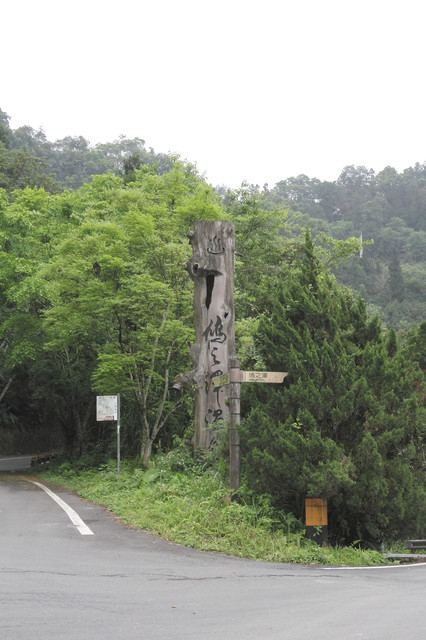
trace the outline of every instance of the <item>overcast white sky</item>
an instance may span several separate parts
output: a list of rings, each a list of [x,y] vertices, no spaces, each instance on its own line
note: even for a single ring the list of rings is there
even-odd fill
[[[25,124],[44,129],[49,141],[70,135],[82,135],[93,143],[111,141],[121,135],[142,138],[158,152],[174,152],[195,163],[211,183],[238,187],[243,180],[263,186],[302,173],[325,180],[336,180],[345,165],[363,165],[378,172],[389,164],[400,171],[426,159],[425,0],[104,0],[12,0],[1,8],[0,51],[1,68],[0,107],[10,115],[12,129]]]

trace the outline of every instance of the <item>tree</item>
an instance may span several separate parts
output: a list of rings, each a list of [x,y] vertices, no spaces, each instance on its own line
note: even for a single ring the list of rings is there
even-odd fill
[[[32,187],[36,186],[54,189],[54,183],[51,176],[47,175],[46,166],[44,162],[24,149],[9,149],[0,140],[0,188],[4,189],[10,192],[16,189],[22,189],[26,187]]]
[[[417,165],[400,173],[391,167],[387,167],[377,175],[364,167],[347,166],[335,182],[322,182],[303,175],[280,181],[274,188],[265,192],[262,207],[269,209],[279,206],[288,208],[286,231],[297,236],[299,226],[309,227],[315,239],[322,233],[339,240],[344,240],[352,236],[364,238],[364,251],[333,270],[340,282],[353,288],[360,293],[370,305],[375,305],[384,321],[389,325],[408,328],[415,322],[422,322],[425,311],[423,283],[426,279],[423,258],[426,240],[425,231],[426,190],[425,165]],[[399,279],[398,292],[390,299],[390,271]],[[403,289],[399,286],[402,282],[401,273],[404,281]],[[365,240],[369,241],[369,246],[365,246]],[[395,250],[395,261],[391,256]]]
[[[50,256],[19,283],[18,289],[27,305],[41,304],[40,310],[43,357],[38,359],[45,374],[39,373],[39,393],[46,393],[57,408],[57,419],[62,423],[67,446],[80,452],[93,433],[91,405],[93,408],[92,388],[101,393],[120,393],[138,420],[138,428],[132,428],[134,442],[127,444],[129,451],[137,448],[144,464],[148,463],[153,444],[175,411],[186,411],[187,399],[172,393],[171,388],[174,376],[188,368],[189,354],[187,345],[193,338],[191,311],[192,289],[183,267],[191,252],[185,234],[195,214],[219,218],[223,213],[213,192],[188,168],[177,163],[175,169],[160,177],[148,166],[136,171],[136,180],[126,186],[121,178],[110,174],[94,177],[92,183],[73,193],[48,200],[64,218],[64,226],[49,244]]]
[[[10,191],[28,186],[42,186],[53,193],[60,188],[78,189],[94,175],[110,172],[125,176],[143,163],[151,166],[155,165],[159,174],[167,173],[172,169],[173,159],[167,155],[155,153],[153,149],[146,150],[144,139],[138,138],[129,139],[122,135],[116,141],[92,145],[82,136],[68,136],[50,143],[42,129],[35,129],[27,124],[14,130],[10,128],[8,115],[0,109],[0,185]]]
[[[31,433],[39,433],[40,444],[48,442],[44,408],[45,398],[40,394],[33,395],[31,390],[32,378],[31,371],[43,354],[43,338],[42,313],[46,306],[46,300],[44,295],[45,283],[37,278],[37,274],[50,258],[52,239],[60,233],[64,219],[59,198],[37,188],[28,188],[15,190],[10,198],[2,194],[0,205],[0,341],[2,345],[0,367],[2,378],[4,382],[1,399],[4,407],[9,406],[17,418],[21,434],[26,434],[28,442],[34,441]],[[52,432],[57,433],[53,423]]]
[[[136,175],[135,170],[140,168],[142,162],[140,155],[136,152],[123,159],[123,167],[124,179],[125,183],[134,181],[136,179]]]
[[[405,288],[403,276],[398,256],[395,250],[392,253],[389,265],[389,293],[391,300],[396,300],[400,302],[404,299],[405,295]]]
[[[4,112],[0,108],[0,145],[3,144],[5,148],[10,148],[10,128],[9,123],[10,117]]]
[[[378,317],[368,318],[365,302],[338,286],[332,275],[322,267],[319,255],[307,233],[287,279],[276,280],[270,290],[268,310],[262,315],[255,338],[255,350],[267,370],[289,371],[284,385],[280,390],[264,384],[244,392],[243,405],[249,406],[241,428],[245,475],[249,485],[259,492],[269,494],[276,505],[302,518],[304,497],[323,497],[329,500],[331,539],[338,543],[360,539],[376,543],[384,539],[420,531],[421,516],[424,512],[425,482],[421,472],[425,440],[425,413],[418,390],[423,376],[415,362],[405,359],[393,331],[385,341]]]

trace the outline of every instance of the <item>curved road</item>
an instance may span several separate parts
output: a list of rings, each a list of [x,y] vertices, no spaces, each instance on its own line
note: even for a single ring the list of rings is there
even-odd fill
[[[26,640],[33,636],[63,640],[110,640],[122,637],[128,640],[214,640],[268,640],[345,639],[397,640],[425,637],[426,565],[419,565],[388,568],[352,569],[312,566],[294,566],[250,561],[188,549],[123,525],[106,510],[65,491],[55,491],[58,497],[77,513],[93,535],[82,535],[63,508],[29,478],[0,472],[0,637],[4,640]]]
[[[13,456],[0,456],[0,471],[14,471],[24,470],[31,467],[31,463],[32,455],[17,455]]]

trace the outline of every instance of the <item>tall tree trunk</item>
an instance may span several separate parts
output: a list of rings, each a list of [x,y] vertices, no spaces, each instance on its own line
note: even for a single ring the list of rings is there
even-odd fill
[[[148,467],[152,451],[152,441],[150,438],[146,438],[142,443],[141,450],[141,460],[142,464],[144,467]]]

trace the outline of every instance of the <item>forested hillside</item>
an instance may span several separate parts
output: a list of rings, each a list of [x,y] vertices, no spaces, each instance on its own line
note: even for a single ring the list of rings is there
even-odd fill
[[[426,318],[426,164],[416,164],[414,168],[409,168],[401,173],[389,166],[377,174],[361,166],[347,166],[335,182],[325,182],[302,175],[279,182],[273,189],[265,191],[265,206],[273,207],[278,205],[288,207],[297,221],[309,227],[316,233],[324,231],[338,240],[354,236],[369,242],[360,252],[345,263],[336,273],[339,281],[360,292],[369,304],[376,307],[387,326],[406,328]]]
[[[123,136],[110,143],[92,145],[82,136],[73,137],[69,136],[51,143],[41,129],[36,130],[29,126],[23,126],[13,130],[9,125],[10,117],[0,109],[0,187],[9,191],[27,186],[39,186],[55,192],[65,189],[75,189],[90,181],[92,176],[109,172],[120,174],[127,180],[134,178],[134,170],[140,168],[141,164],[156,165],[158,173],[170,170],[171,164],[170,158],[164,154],[156,154],[153,149],[146,149],[144,140],[139,138],[129,139]]]
[[[26,147],[13,147],[8,126],[2,126],[0,210],[0,448],[4,453],[59,446],[69,458],[84,455],[97,463],[115,454],[114,426],[95,420],[95,394],[122,394],[122,455],[148,462],[151,452],[173,449],[175,440],[190,441],[193,430],[193,399],[191,393],[173,390],[174,376],[191,368],[188,346],[193,340],[193,285],[184,267],[192,251],[186,235],[197,220],[230,220],[235,224],[237,249],[235,286],[237,347],[242,368],[289,371],[284,386],[243,390],[242,461],[246,494],[258,496],[292,519],[302,519],[304,498],[321,496],[329,500],[331,540],[372,542],[424,534],[426,518],[426,409],[425,405],[426,323],[418,305],[414,325],[399,331],[367,312],[366,302],[357,292],[339,283],[332,272],[350,274],[355,267],[380,281],[368,253],[377,246],[385,257],[388,244],[395,240],[397,253],[381,278],[383,296],[388,288],[393,295],[383,308],[398,300],[398,281],[405,288],[400,303],[417,301],[407,279],[407,264],[401,261],[426,234],[416,211],[405,215],[404,253],[382,212],[389,207],[378,194],[378,177],[368,174],[363,189],[377,205],[375,219],[364,200],[347,200],[351,191],[342,177],[330,185],[307,180],[286,181],[264,192],[249,187],[219,195],[190,165],[168,157],[162,162],[130,161],[133,153],[117,155],[113,171],[90,177],[80,188],[59,189],[57,175],[51,182],[40,159]],[[374,219],[376,243],[366,246],[360,263],[359,232],[355,220],[362,221],[364,239]],[[226,447],[212,453],[220,459],[220,472],[226,472]],[[305,190],[312,182],[325,188],[306,195]],[[420,183],[413,177],[412,191],[419,188],[418,201],[422,202]],[[340,210],[332,209],[339,193]],[[336,237],[318,234],[332,229]]]

